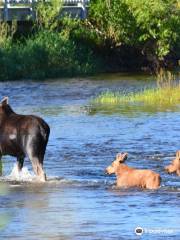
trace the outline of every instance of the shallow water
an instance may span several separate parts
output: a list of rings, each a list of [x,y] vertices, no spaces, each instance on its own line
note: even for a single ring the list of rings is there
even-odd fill
[[[84,79],[54,80],[42,82],[14,82],[0,83],[0,96],[10,95],[10,102],[14,110],[19,113],[35,114],[44,118],[51,127],[51,133],[45,159],[45,167],[48,178],[47,183],[37,183],[32,172],[31,163],[26,159],[22,175],[18,177],[14,165],[16,160],[9,156],[3,157],[4,174],[0,179],[0,239],[24,239],[31,240],[44,239],[61,240],[66,239],[70,240],[107,239],[140,239],[133,231],[138,225],[144,229],[143,239],[165,239],[180,239],[180,178],[174,175],[167,175],[163,169],[173,158],[176,150],[180,148],[179,144],[180,140],[179,108],[169,109],[161,111],[148,109],[119,106],[118,108],[89,106],[90,99],[103,91],[110,90],[128,91],[141,89],[155,84],[151,78],[143,75],[125,75],[106,75],[91,79]],[[150,168],[160,173],[162,177],[162,187],[156,191],[133,189],[116,189],[114,185],[115,181],[115,176],[105,176],[104,171],[105,167],[109,165],[118,151],[126,151],[130,154],[126,164],[139,168]]]

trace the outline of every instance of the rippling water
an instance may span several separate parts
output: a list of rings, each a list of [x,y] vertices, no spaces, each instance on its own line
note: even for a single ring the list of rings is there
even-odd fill
[[[128,91],[140,89],[155,84],[148,76],[108,75],[93,79],[76,79],[56,80],[41,82],[14,82],[0,83],[0,96],[9,95],[10,103],[15,111],[19,113],[34,114],[41,116],[47,121],[51,128],[51,133],[45,159],[45,167],[48,178],[47,184],[42,184],[35,182],[31,166],[27,158],[21,177],[17,173],[14,165],[16,160],[9,156],[3,157],[4,174],[0,179],[0,239],[24,239],[81,240],[138,239],[133,230],[138,226],[147,230],[171,230],[170,232],[152,233],[143,233],[143,239],[173,239],[180,239],[180,178],[174,175],[167,175],[163,169],[172,159],[176,150],[180,148],[180,113],[178,108],[159,112],[149,109],[130,108],[122,106],[115,109],[111,108],[93,108],[89,105],[90,99],[103,91],[110,90]],[[114,185],[115,181],[115,176],[105,176],[104,171],[105,167],[109,165],[118,151],[126,151],[130,154],[126,164],[139,168],[150,168],[160,173],[162,177],[162,187],[156,191],[133,189],[116,189]]]

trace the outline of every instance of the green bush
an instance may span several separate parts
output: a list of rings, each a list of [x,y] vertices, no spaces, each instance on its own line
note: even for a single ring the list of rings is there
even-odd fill
[[[97,67],[99,66],[99,61],[92,48],[89,44],[80,40],[79,30],[83,24],[80,20],[74,19],[74,20],[67,17],[60,19],[58,18],[61,8],[60,0],[53,0],[50,2],[39,1],[36,7],[37,18],[34,24],[34,34],[25,39],[21,39],[14,41],[13,37],[16,30],[13,23],[11,27],[8,23],[0,23],[0,80],[14,79],[42,79],[52,77],[58,77],[83,75],[92,74],[97,71]],[[89,30],[82,30],[85,32]]]
[[[1,61],[0,72],[0,79],[4,80],[11,79],[26,79],[30,78],[35,79],[42,79],[50,77],[54,77],[75,76],[80,75],[93,74],[96,70],[95,68],[97,65],[95,58],[91,49],[86,46],[81,45],[81,46],[78,45],[73,41],[64,37],[64,36],[57,32],[48,31],[47,29],[43,31],[39,31],[35,36],[28,39],[24,43],[18,42],[19,43],[10,44],[4,48],[0,48],[0,57]]]
[[[0,80],[15,79],[40,79],[54,77],[58,77],[84,75],[107,71],[136,70],[145,65],[158,69],[167,57],[174,56],[177,61],[180,56],[180,6],[178,0],[91,0],[88,19],[83,21],[78,19],[72,19],[68,17],[59,18],[59,14],[61,10],[60,0],[54,0],[45,3],[43,0],[36,5],[37,13],[37,19],[34,23],[32,34],[25,38],[15,38],[14,34],[17,28],[16,23],[10,24],[0,22]]]
[[[180,41],[180,9],[178,4],[178,0],[107,0],[103,1],[101,0],[92,0],[90,11],[90,20],[93,24],[93,26],[104,40],[105,44],[108,44],[112,47],[127,45],[137,49],[151,61],[155,61],[158,65],[158,62],[163,61],[168,54],[176,51]]]
[[[53,0],[49,1],[39,0],[36,5],[36,18],[35,27],[41,29],[51,30],[55,30],[58,26],[59,20],[59,16],[62,6],[62,1],[60,0]]]

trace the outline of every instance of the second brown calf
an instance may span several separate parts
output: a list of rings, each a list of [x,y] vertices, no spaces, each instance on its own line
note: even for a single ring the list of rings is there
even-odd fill
[[[126,153],[119,153],[121,154],[117,154],[115,162],[114,160],[111,165],[106,168],[106,172],[107,174],[111,174],[115,173],[115,174],[117,178],[117,187],[126,187],[124,188],[133,187],[137,187],[149,189],[157,189],[160,187],[161,179],[160,175],[157,173],[151,170],[143,169],[136,169],[128,166],[122,163],[127,159],[128,154]]]
[[[176,153],[176,157],[172,162],[171,164],[165,167],[165,170],[169,173],[176,173],[179,177],[180,175],[180,151],[177,151]]]

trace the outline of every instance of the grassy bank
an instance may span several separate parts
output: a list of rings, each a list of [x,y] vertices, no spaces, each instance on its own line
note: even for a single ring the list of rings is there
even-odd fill
[[[107,104],[112,104],[133,103],[142,103],[146,105],[175,105],[180,103],[180,99],[179,95],[180,91],[180,85],[179,85],[175,87],[157,88],[153,89],[146,89],[142,91],[134,93],[130,93],[112,92],[107,92],[103,93],[99,96],[93,100],[93,103]]]
[[[157,78],[157,87],[155,88],[150,88],[141,90],[143,91],[135,92],[131,92],[127,93],[123,92],[112,92],[108,91],[101,94],[94,99],[92,101],[93,104],[114,105],[126,104],[142,104],[145,106],[159,106],[163,107],[174,106],[180,104],[180,95],[179,97],[180,89],[180,84],[176,79],[175,81],[175,76],[169,72],[165,72],[161,70],[161,71]]]

